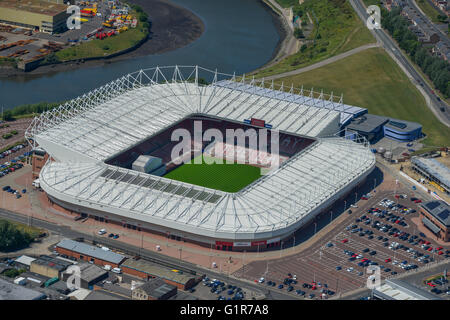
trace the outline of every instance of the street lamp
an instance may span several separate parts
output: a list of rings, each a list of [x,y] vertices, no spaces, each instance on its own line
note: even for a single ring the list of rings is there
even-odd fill
[[[330,214],[330,224],[332,222],[333,218],[333,212],[331,209]]]
[[[315,227],[314,232],[314,236],[316,234],[317,224],[318,223],[314,222]]]
[[[344,211],[346,211],[346,202],[348,201],[344,200]]]

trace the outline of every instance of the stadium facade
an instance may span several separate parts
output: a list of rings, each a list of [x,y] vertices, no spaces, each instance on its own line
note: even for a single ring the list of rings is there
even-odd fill
[[[257,250],[276,245],[325,211],[364,181],[375,166],[375,158],[365,140],[357,142],[338,135],[345,110],[352,107],[333,101],[294,93],[293,88],[276,90],[272,84],[218,73],[198,67],[158,67],[129,74],[36,117],[26,132],[26,137],[34,147],[44,149],[50,156],[39,176],[41,186],[51,201],[71,211],[100,218],[108,222],[164,235],[226,250]],[[309,141],[302,150],[294,153],[277,168],[235,193],[221,191],[132,170],[126,167],[114,165],[107,161],[129,150],[133,151],[145,141],[184,119],[197,116],[248,124],[248,119],[261,119],[249,126],[262,126],[290,135],[294,135]],[[289,140],[279,142],[289,147]]]

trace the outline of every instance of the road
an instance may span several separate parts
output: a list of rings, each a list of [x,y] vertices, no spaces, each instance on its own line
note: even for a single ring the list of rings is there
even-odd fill
[[[244,288],[248,288],[258,292],[264,293],[268,299],[279,300],[295,300],[296,297],[279,291],[271,290],[267,288],[249,281],[241,280],[234,277],[230,277],[222,273],[203,268],[188,262],[161,254],[157,252],[139,248],[119,241],[96,236],[94,240],[92,234],[86,234],[73,230],[68,227],[59,225],[31,217],[29,217],[6,210],[0,208],[0,217],[25,224],[31,223],[33,226],[45,229],[58,234],[64,237],[73,239],[80,238],[84,238],[88,240],[93,240],[106,246],[126,253],[130,255],[139,255],[143,258],[162,265],[187,271],[191,270],[196,272],[196,274],[207,274],[209,278],[216,278],[228,283]]]
[[[414,67],[405,56],[394,40],[382,29],[375,29],[370,31],[382,45],[387,52],[406,73],[425,98],[427,105],[436,117],[444,124],[450,128],[450,109],[444,101],[439,101],[433,91]],[[362,21],[366,23],[368,16],[366,12],[366,8],[361,0],[348,0]],[[443,107],[444,112],[440,111]]]
[[[423,20],[428,22],[428,23],[431,27],[440,37],[441,41],[445,42],[447,46],[450,46],[450,40],[445,32],[439,28],[436,24],[432,22],[429,18],[420,8],[416,3],[414,0],[406,0],[406,1],[408,5],[416,10],[418,14]]]

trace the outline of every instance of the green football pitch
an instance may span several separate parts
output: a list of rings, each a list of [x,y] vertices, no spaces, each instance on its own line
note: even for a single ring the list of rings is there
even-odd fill
[[[194,164],[192,159],[191,162],[180,166],[164,176],[166,178],[193,184],[213,189],[220,190],[227,192],[237,192],[254,181],[261,177],[261,173],[260,168],[244,164],[226,164],[225,160],[222,164],[215,163],[211,164],[207,164],[203,160],[201,164]],[[201,159],[206,159],[211,163],[213,158],[205,156]]]

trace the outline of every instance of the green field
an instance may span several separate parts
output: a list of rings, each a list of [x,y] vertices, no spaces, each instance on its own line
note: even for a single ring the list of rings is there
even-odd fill
[[[213,189],[220,190],[227,192],[237,192],[254,181],[261,177],[260,172],[260,168],[244,164],[225,164],[225,160],[223,164],[206,164],[203,160],[201,164],[193,164],[192,159],[191,162],[180,166],[164,176],[166,178],[193,184]],[[202,159],[212,160],[213,158],[205,156]]]
[[[322,89],[326,92],[332,92],[336,95],[344,94],[344,103],[366,108],[372,114],[387,116],[400,119],[413,121],[421,123],[423,127],[423,132],[428,136],[423,142],[428,146],[450,146],[450,129],[441,123],[432,113],[426,105],[423,97],[393,60],[380,48],[372,48],[348,57],[323,67],[312,70],[295,76],[277,79],[278,82],[288,84],[293,83],[295,87],[300,87]]]
[[[305,41],[306,45],[305,49],[299,51],[276,64],[260,71],[254,76],[258,77],[263,77],[275,74],[286,72],[310,65],[317,62],[366,44],[375,42],[375,40],[370,32],[364,25],[358,17],[356,13],[348,2],[343,0],[306,0],[302,5],[296,5],[295,8],[301,8],[305,13],[309,13],[314,22],[314,26],[313,31]],[[297,1],[283,0],[277,1],[283,6],[290,6]],[[318,25],[314,17],[317,17]]]
[[[112,54],[129,48],[135,45],[147,36],[147,31],[138,27],[134,29],[130,29],[125,32],[119,34],[102,40],[96,39],[71,47],[62,50],[55,53],[56,58],[60,61],[64,61],[89,58],[94,57],[100,57],[107,56]]]

